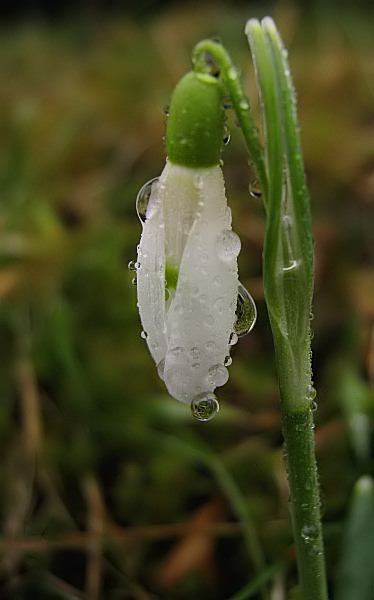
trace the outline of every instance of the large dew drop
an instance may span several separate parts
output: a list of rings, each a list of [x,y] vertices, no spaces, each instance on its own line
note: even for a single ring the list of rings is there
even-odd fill
[[[250,196],[254,198],[261,198],[262,194],[262,192],[259,181],[256,177],[255,179],[254,179],[250,182],[249,189]]]
[[[157,183],[160,178],[157,177],[150,180],[142,186],[138,193],[136,200],[136,209],[139,219],[142,224],[146,221],[147,217],[146,215],[149,201],[152,191],[153,185]]]
[[[191,403],[191,410],[192,414],[196,419],[200,421],[205,422],[212,420],[217,414],[219,410],[219,405],[218,401],[216,397],[213,393],[209,392],[205,392],[196,396]]]
[[[219,235],[216,242],[216,249],[218,257],[224,262],[228,262],[236,258],[240,252],[241,244],[239,236],[233,231],[228,229],[223,229]]]
[[[226,384],[229,378],[229,373],[226,367],[220,364],[216,364],[209,368],[208,375],[207,380],[208,378],[208,383],[218,387],[222,386]]]
[[[234,331],[239,338],[249,333],[254,327],[257,317],[257,311],[255,303],[252,297],[243,285],[239,281],[236,311],[236,320],[234,324]]]

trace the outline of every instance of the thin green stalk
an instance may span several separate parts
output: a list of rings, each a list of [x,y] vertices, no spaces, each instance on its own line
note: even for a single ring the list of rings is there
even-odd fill
[[[211,39],[201,40],[195,47],[192,56],[195,70],[205,72],[212,69],[211,59],[213,59],[219,67],[220,77],[224,83],[232,101],[232,105],[243,133],[247,146],[254,164],[262,191],[265,197],[267,196],[267,179],[263,156],[263,150],[259,138],[257,129],[252,116],[249,103],[241,85],[238,73],[236,68],[232,62],[231,58],[223,46]]]
[[[262,148],[247,100],[240,84],[238,74],[228,54],[221,45],[211,40],[204,40],[195,47],[193,57],[195,71],[213,73],[217,63],[221,77],[229,94],[260,182],[267,216],[263,262],[265,296],[273,335],[281,400],[281,406],[291,504],[292,521],[297,555],[302,600],[327,600],[327,590],[320,513],[319,491],[313,428],[313,403],[315,392],[312,384],[311,363],[310,317],[313,289],[313,244],[309,200],[305,179],[297,119],[295,95],[286,53],[273,21],[266,17],[261,23],[253,18],[247,23],[246,32],[251,50],[262,103],[265,144]]]
[[[285,51],[274,24],[269,17],[260,23],[255,19],[248,21],[246,29],[262,99],[266,137],[266,163],[269,182],[267,205],[267,219],[264,254],[264,277],[265,295],[273,334],[281,399],[283,428],[291,502],[292,521],[297,555],[302,600],[326,600],[327,594],[314,437],[312,407],[314,396],[311,377],[310,315],[313,287],[313,256],[310,211],[299,139],[294,93]]]

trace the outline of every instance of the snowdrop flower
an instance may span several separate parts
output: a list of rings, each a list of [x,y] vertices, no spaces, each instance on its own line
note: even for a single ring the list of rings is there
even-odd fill
[[[193,415],[204,422],[216,415],[219,406],[213,390],[227,382],[229,375],[227,367],[231,363],[230,346],[252,327],[255,317],[255,308],[252,299],[238,281],[237,257],[240,250],[240,239],[231,229],[231,212],[227,205],[224,182],[219,162],[222,143],[224,122],[223,91],[220,82],[211,75],[191,72],[182,79],[175,89],[170,108],[166,136],[168,159],[160,177],[144,185],[137,198],[137,209],[143,228],[139,246],[136,266],[138,305],[144,336],[158,371],[172,397],[191,405]]]

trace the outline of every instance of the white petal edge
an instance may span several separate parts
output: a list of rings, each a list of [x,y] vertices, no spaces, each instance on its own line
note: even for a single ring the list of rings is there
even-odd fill
[[[139,265],[137,271],[137,291],[138,307],[144,333],[149,350],[157,365],[166,355],[167,347],[165,321],[165,255],[164,251],[165,239],[163,204],[163,175],[160,176],[158,183],[153,184],[146,215],[147,219],[143,224],[143,229],[138,249],[137,261]]]
[[[194,183],[198,200],[195,211],[195,217],[185,245],[180,266],[179,277],[175,295],[166,313],[167,351],[165,358],[164,380],[170,394],[177,399],[186,402],[191,402],[194,397],[203,392],[210,392],[227,380],[224,363],[225,358],[229,353],[229,339],[234,326],[238,284],[237,261],[237,246],[232,256],[226,256],[224,261],[220,256],[219,247],[223,232],[231,232],[231,213],[227,206],[222,172],[219,165],[211,168],[195,170],[184,167],[177,167],[190,173],[191,179]]]

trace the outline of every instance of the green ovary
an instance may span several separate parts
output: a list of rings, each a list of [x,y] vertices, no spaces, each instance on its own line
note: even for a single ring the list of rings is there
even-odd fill
[[[173,265],[167,264],[166,263],[165,274],[165,289],[168,290],[175,290],[177,285],[179,273],[179,269]]]

